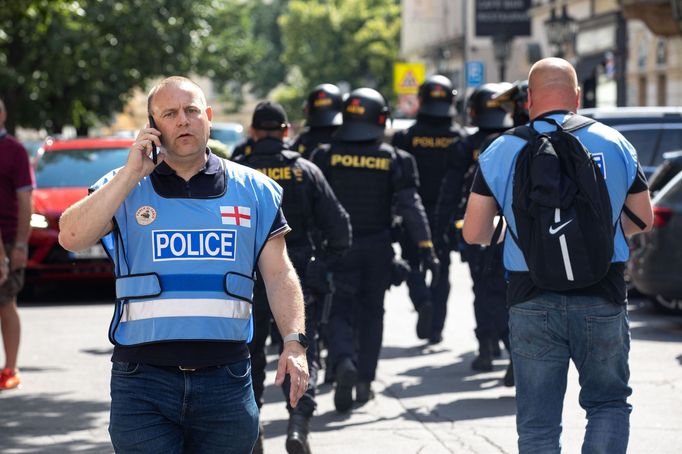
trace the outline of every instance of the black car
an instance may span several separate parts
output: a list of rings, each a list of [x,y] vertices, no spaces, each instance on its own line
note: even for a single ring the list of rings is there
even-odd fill
[[[612,108],[598,108],[582,109],[578,112],[616,129],[634,146],[637,151],[639,160],[647,177],[651,176],[657,166],[664,161],[664,153],[672,151],[682,150],[682,107],[616,107]]]
[[[662,165],[652,178],[652,183],[658,184],[666,179],[672,177],[655,195],[653,201],[654,221],[652,231],[633,236],[630,241],[631,255],[628,265],[628,273],[635,288],[652,299],[658,308],[670,313],[682,314],[682,280],[679,275],[682,268],[682,171],[674,174],[670,170],[680,165],[680,158],[673,157]]]

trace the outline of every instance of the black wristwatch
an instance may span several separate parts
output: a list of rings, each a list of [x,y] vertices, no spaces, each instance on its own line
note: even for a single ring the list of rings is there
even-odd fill
[[[309,345],[309,343],[308,339],[306,335],[302,333],[295,332],[290,334],[289,334],[283,338],[283,345],[290,341],[295,341],[302,345],[306,351]]]

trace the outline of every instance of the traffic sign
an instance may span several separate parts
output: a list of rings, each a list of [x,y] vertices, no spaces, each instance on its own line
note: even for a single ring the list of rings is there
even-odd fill
[[[425,78],[425,65],[422,63],[394,63],[394,92],[399,95],[409,94],[416,95],[418,92],[418,88],[423,82]]]
[[[480,61],[468,61],[466,64],[466,78],[468,87],[476,87],[483,84],[485,81],[485,76],[484,63]]]

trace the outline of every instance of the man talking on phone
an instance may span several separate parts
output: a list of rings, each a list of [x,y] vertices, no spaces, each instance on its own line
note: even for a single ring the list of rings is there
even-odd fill
[[[157,128],[142,128],[130,150],[126,165],[103,176],[91,189],[91,194],[68,209],[60,220],[60,243],[69,251],[83,250],[101,240],[115,264],[117,301],[108,336],[115,347],[112,359],[110,436],[116,453],[162,453],[217,452],[241,454],[251,452],[258,433],[258,412],[251,385],[248,344],[253,334],[252,303],[255,269],[259,268],[275,320],[285,341],[275,380],[280,385],[288,374],[291,380],[289,401],[294,408],[309,385],[305,346],[297,339],[305,339],[304,306],[300,285],[287,254],[284,236],[290,229],[281,211],[282,189],[277,183],[258,172],[215,157],[206,146],[213,112],[199,86],[184,77],[169,77],[153,87],[148,96],[148,110]],[[155,165],[151,158],[152,143],[161,149]]]

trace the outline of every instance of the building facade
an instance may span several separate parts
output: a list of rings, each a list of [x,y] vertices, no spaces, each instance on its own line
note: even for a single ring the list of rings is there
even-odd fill
[[[530,36],[515,37],[507,43],[506,49],[494,44],[492,38],[476,36],[476,2],[472,0],[402,0],[401,60],[426,63],[426,74],[441,73],[451,78],[461,93],[469,94],[474,87],[466,73],[467,62],[480,62],[484,70],[480,83],[501,81],[500,60],[495,57],[501,50],[506,53],[504,79],[512,81],[526,78],[530,66],[538,59],[549,56],[560,56],[574,63],[583,92],[582,105],[586,107],[682,105],[682,34],[657,35],[639,18],[633,15],[623,4],[640,12],[641,7],[631,0],[533,0],[528,9],[531,25]],[[518,0],[478,0],[501,5]],[[651,14],[665,15],[670,13],[663,10],[650,13],[647,19],[651,23]]]

